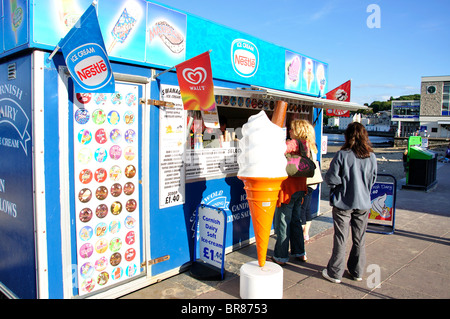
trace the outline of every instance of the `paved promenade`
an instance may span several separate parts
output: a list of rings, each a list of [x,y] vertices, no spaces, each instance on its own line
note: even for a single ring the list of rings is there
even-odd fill
[[[437,177],[438,183],[436,188],[428,192],[400,189],[404,180],[398,182],[395,225],[395,233],[391,235],[368,233],[366,241],[367,271],[361,282],[352,281],[345,273],[341,284],[334,284],[322,278],[321,271],[326,265],[331,254],[333,236],[331,210],[327,201],[320,202],[322,215],[312,220],[311,241],[306,244],[308,263],[301,263],[292,259],[283,269],[283,299],[450,299],[450,164],[438,164]],[[254,244],[226,255],[226,278],[222,281],[200,281],[193,278],[186,272],[160,282],[123,297],[138,299],[239,299],[240,278],[239,273],[240,267],[246,262],[256,260],[256,248]],[[272,256],[275,239],[270,237],[268,256]]]

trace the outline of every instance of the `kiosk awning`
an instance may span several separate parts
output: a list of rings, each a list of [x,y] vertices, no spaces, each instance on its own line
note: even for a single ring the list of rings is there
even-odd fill
[[[294,100],[302,102],[302,103],[312,105],[313,107],[327,109],[338,109],[343,110],[356,111],[362,109],[366,109],[369,107],[352,102],[344,102],[340,101],[314,97],[300,94],[282,91],[266,88],[262,87],[252,86],[252,88],[266,91],[266,96],[272,99],[283,99]]]
[[[238,88],[234,89],[214,87],[214,93],[217,95],[257,98],[276,100],[284,100],[288,102],[297,102],[306,105],[310,105],[317,108],[328,109],[336,109],[354,111],[362,109],[366,109],[369,107],[352,102],[344,102],[335,100],[331,100],[294,93],[277,90],[257,86],[253,86],[250,88]]]

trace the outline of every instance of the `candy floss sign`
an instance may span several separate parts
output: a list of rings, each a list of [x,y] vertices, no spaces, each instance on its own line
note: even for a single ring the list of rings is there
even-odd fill
[[[235,72],[239,75],[243,77],[250,77],[256,74],[259,64],[259,52],[257,47],[251,42],[247,40],[241,39],[237,39],[232,42],[231,49],[231,62]]]

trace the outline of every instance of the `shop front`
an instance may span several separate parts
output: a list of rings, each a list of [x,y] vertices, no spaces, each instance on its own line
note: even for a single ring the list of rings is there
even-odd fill
[[[56,46],[90,5],[92,1],[50,1],[3,0],[0,8],[2,40],[0,48],[0,212],[0,290],[11,298],[116,298],[188,269],[194,259],[195,213],[199,204],[222,208],[226,213],[226,253],[254,242],[253,228],[243,184],[236,176],[239,168],[236,160],[241,128],[250,116],[263,110],[271,117],[277,101],[287,101],[286,126],[292,119],[303,118],[315,124],[317,144],[322,144],[322,108],[359,109],[357,104],[326,100],[328,67],[325,63],[178,10],[147,1],[99,0],[96,9],[100,26],[115,80],[115,93],[77,93],[63,56],[60,52],[49,59]],[[216,113],[184,109],[176,71],[163,71],[209,50],[214,83]],[[313,195],[312,213],[318,214],[320,187]]]

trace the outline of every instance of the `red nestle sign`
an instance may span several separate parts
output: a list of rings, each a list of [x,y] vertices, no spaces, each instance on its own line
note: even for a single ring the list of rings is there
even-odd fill
[[[236,54],[235,57],[235,64],[239,65],[248,66],[254,68],[256,64],[256,60],[254,59],[249,58],[244,56],[240,56]]]
[[[77,72],[78,77],[83,81],[97,75],[107,71],[107,67],[105,61],[101,60],[84,68]]]

